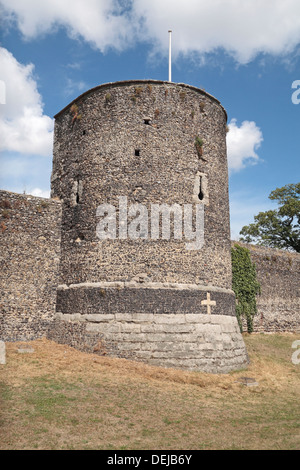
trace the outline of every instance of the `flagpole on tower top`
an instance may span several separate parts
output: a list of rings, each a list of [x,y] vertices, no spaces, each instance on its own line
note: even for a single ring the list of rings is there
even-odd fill
[[[171,45],[172,39],[171,40],[172,34],[172,30],[170,30],[168,31],[169,35],[169,82],[173,81],[172,80],[172,72],[171,55],[171,49],[172,43]]]

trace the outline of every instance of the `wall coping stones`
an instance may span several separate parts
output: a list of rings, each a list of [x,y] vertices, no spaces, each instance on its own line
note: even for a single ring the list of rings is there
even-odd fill
[[[208,291],[212,291],[229,294],[234,294],[232,290],[208,285],[206,286],[195,284],[165,283],[153,282],[140,283],[131,281],[114,281],[110,282],[90,282],[67,285],[59,285],[58,290],[64,290],[84,288],[107,289],[115,288],[120,289],[124,288],[145,289],[160,289],[183,290],[197,290],[206,292]]]

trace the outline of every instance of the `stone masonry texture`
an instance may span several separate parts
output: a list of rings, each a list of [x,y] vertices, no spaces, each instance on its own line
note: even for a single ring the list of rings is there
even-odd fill
[[[50,334],[58,341],[72,342],[93,350],[101,343],[99,351],[120,357],[131,357],[153,363],[191,369],[198,368],[217,372],[243,367],[247,362],[247,355],[234,313],[235,297],[232,291],[226,134],[227,114],[217,99],[203,91],[187,85],[155,81],[130,81],[99,86],[85,93],[55,116],[55,127],[53,169],[51,183],[52,195],[62,200],[62,225],[60,279],[56,307],[58,323],[64,322],[64,327],[53,328]],[[129,209],[143,206],[150,215],[153,205],[184,206],[200,207],[204,214],[204,245],[197,249],[187,250],[185,237],[176,238],[171,228],[170,239],[163,239],[161,232],[155,240],[151,235],[152,223],[151,214],[141,237],[133,238],[127,233],[123,237],[118,226],[114,238],[99,239],[96,232],[98,206],[108,204],[115,209],[115,221],[121,221],[120,197],[126,197],[127,224],[132,222]],[[217,323],[225,317],[230,329],[225,333]],[[188,322],[185,315],[194,315],[193,321]],[[108,322],[102,321],[108,315],[114,315]],[[194,144],[201,140],[200,148]],[[135,322],[136,314],[141,323]]]
[[[204,92],[189,86],[150,81],[142,82],[137,81],[102,85],[82,95],[75,101],[81,118],[74,121],[70,105],[56,116],[52,181],[52,195],[63,200],[63,210],[61,272],[60,282],[67,285],[88,282],[111,281],[129,281],[141,274],[146,274],[152,282],[192,283],[215,286],[231,289],[230,239],[227,160],[226,151],[226,113],[218,101]],[[197,251],[185,249],[185,240],[164,239],[152,240],[149,235],[146,239],[128,239],[103,240],[100,244],[96,234],[97,221],[96,211],[99,204],[108,203],[119,209],[119,196],[127,197],[129,207],[134,204],[143,204],[151,213],[151,204],[204,204],[205,247]],[[198,199],[199,190],[194,193],[198,173],[203,175],[203,185],[207,187],[203,202]],[[199,157],[194,143],[197,136],[203,140],[203,157]]]
[[[206,92],[187,85],[149,80],[123,82],[101,85],[83,94],[55,116],[54,153],[50,200],[0,190],[1,289],[0,310],[0,341],[32,340],[44,336],[61,343],[96,354],[127,358],[167,367],[225,373],[248,365],[248,357],[235,315],[235,297],[232,290],[226,138],[226,112],[218,101]],[[127,197],[128,211],[138,203],[150,211],[153,204],[179,205],[190,204],[204,208],[204,244],[199,250],[186,250],[186,239],[169,239],[147,237],[136,239],[119,237],[119,226],[114,239],[98,239],[96,229],[99,218],[96,214],[98,205],[108,204],[116,208],[116,222],[120,219],[119,197]],[[254,324],[255,331],[299,331],[300,318],[299,291],[300,255],[249,246],[262,288],[257,301],[258,311]],[[201,152],[195,146],[196,137],[203,141]]]
[[[0,339],[4,341],[29,340],[46,336],[50,324],[54,319],[58,278],[58,272],[60,253],[60,227],[61,205],[58,201],[18,194],[0,190],[0,257],[1,263],[0,286]]]
[[[266,247],[240,244],[249,249],[252,262],[256,265],[257,278],[261,286],[261,292],[257,297],[257,313],[254,318],[254,331],[259,332],[300,332],[300,254],[286,251],[271,249]]]
[[[211,373],[226,373],[248,363],[248,358],[243,339],[240,333],[236,318],[231,316],[198,314],[125,314],[106,314],[102,315],[58,314],[56,319],[57,327],[56,341],[69,344],[74,347],[83,351],[146,362],[153,365],[192,370],[199,370]]]

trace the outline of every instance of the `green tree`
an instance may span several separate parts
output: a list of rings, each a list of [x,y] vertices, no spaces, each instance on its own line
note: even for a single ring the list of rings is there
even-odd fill
[[[295,184],[289,184],[281,188],[276,189],[269,194],[269,199],[278,202],[278,209],[261,212],[253,218],[255,222],[243,227],[240,233],[240,241],[248,243],[255,243],[276,248],[285,249],[291,249],[300,252],[300,183]]]
[[[257,311],[256,301],[256,297],[260,290],[260,285],[256,277],[256,265],[251,261],[250,252],[248,249],[239,245],[235,244],[231,251],[232,253],[232,272],[233,276],[232,285],[233,290],[236,296],[236,313],[241,332],[243,331],[242,322],[243,316],[246,320],[247,326],[247,332],[250,333],[253,331],[253,318]]]

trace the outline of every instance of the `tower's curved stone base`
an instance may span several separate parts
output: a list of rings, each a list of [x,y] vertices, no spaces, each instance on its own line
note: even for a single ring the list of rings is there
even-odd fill
[[[57,303],[58,311],[49,336],[55,341],[69,345],[81,350],[109,356],[131,359],[154,365],[215,373],[225,373],[246,367],[248,363],[247,352],[234,312],[234,294],[224,289],[209,289],[196,286],[178,286],[171,288],[161,286],[143,287],[135,285],[124,286],[120,283],[114,283],[113,287],[89,285],[63,287],[59,290]],[[71,310],[75,304],[78,308],[77,313]],[[222,307],[227,314],[222,313]]]

